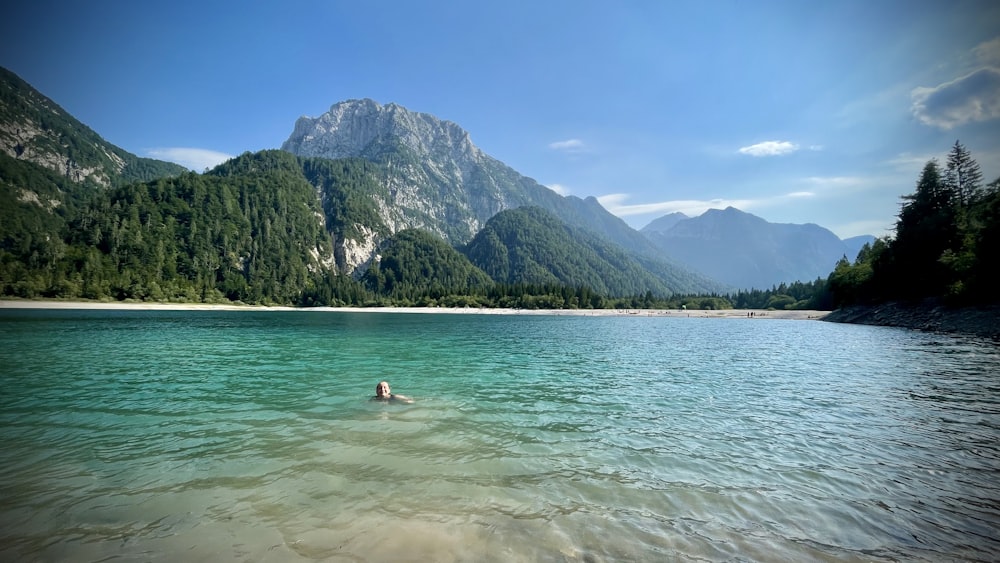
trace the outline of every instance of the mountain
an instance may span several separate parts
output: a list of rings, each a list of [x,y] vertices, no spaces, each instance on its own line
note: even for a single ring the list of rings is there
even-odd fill
[[[473,307],[502,301],[519,307],[561,302],[569,306],[599,306],[603,299],[584,287],[573,296],[558,289],[558,284],[589,284],[616,296],[633,291],[659,295],[716,292],[721,284],[668,262],[648,239],[602,208],[596,199],[565,198],[481,152],[458,125],[391,105],[383,107],[368,100],[340,103],[320,119],[300,119],[286,149],[243,154],[201,174],[170,164],[136,157],[112,145],[11,73],[3,74],[0,167],[0,296],[201,301],[233,301],[308,305],[463,301]],[[501,288],[456,248],[471,242],[496,214],[526,206],[534,208],[535,220],[516,224],[518,235],[536,243],[508,247],[523,263],[550,273],[556,285],[524,285],[529,276],[504,276]]]
[[[381,105],[369,99],[338,102],[320,117],[300,117],[282,149],[300,156],[331,159],[362,158],[379,165],[381,175],[376,180],[385,190],[372,194],[382,221],[390,231],[383,236],[408,228],[420,228],[436,233],[455,246],[468,243],[489,219],[501,211],[524,206],[535,206],[549,211],[565,223],[586,229],[622,247],[637,258],[647,261],[672,284],[682,279],[685,287],[707,293],[720,289],[722,285],[670,262],[648,239],[602,207],[595,198],[563,197],[486,154],[472,143],[469,134],[456,124],[425,113],[412,112],[396,104]],[[358,240],[350,243],[358,247],[373,247],[372,240]]]
[[[683,213],[679,212],[675,212],[653,220],[642,229],[642,233],[661,233],[666,232],[682,221],[689,219],[689,217]]]
[[[671,288],[620,247],[579,228],[568,225],[553,214],[539,207],[525,207],[502,211],[490,219],[485,226],[465,248],[465,252],[471,261],[495,281],[508,284],[563,285],[573,287],[587,287],[602,295],[613,296],[643,295],[648,292],[658,296],[670,295],[674,291],[683,291],[689,288]]]
[[[280,148],[300,156],[332,159],[359,157],[380,165],[383,170],[380,183],[387,188],[387,194],[377,194],[382,217],[392,233],[407,228],[422,228],[438,234],[453,244],[467,243],[489,218],[504,209],[530,203],[551,207],[557,205],[561,197],[550,190],[518,174],[484,153],[472,143],[468,133],[452,122],[440,120],[429,114],[412,112],[395,104],[380,105],[370,99],[339,102],[319,118],[299,117],[291,135]]]
[[[77,183],[106,187],[134,181],[142,181],[184,173],[186,169],[176,164],[139,157],[109,143],[66,112],[62,108],[7,69],[0,67],[0,151],[15,160],[33,163]]]
[[[712,209],[697,217],[685,219],[674,214],[657,220],[644,227],[641,232],[671,258],[688,267],[736,288],[745,289],[767,289],[780,284],[797,281],[808,281],[828,276],[840,258],[851,253],[852,249],[829,230],[814,224],[776,224],[729,206],[724,210]]]
[[[83,297],[96,298],[109,295],[117,299],[208,301],[240,301],[250,303],[301,303],[303,294],[325,285],[333,260],[331,237],[320,218],[324,215],[313,184],[304,177],[299,160],[285,152],[274,150],[251,155],[245,154],[216,169],[213,174],[186,173],[178,177],[129,184],[103,192],[70,223],[70,254],[80,253],[85,259],[81,291]]]
[[[393,235],[380,246],[381,259],[365,272],[364,279],[367,285],[378,293],[404,299],[415,299],[430,286],[443,294],[450,292],[468,294],[471,290],[488,288],[493,282],[489,276],[470,262],[468,258],[439,237],[429,232],[416,229],[406,229]]]
[[[55,278],[51,267],[54,261],[65,258],[68,248],[65,237],[84,206],[110,188],[134,181],[179,175],[185,171],[183,167],[160,161],[138,157],[107,142],[13,73],[0,66],[0,264],[0,284],[7,288],[5,292],[23,296],[32,295],[33,288],[46,285],[51,293],[57,292],[61,280]]]

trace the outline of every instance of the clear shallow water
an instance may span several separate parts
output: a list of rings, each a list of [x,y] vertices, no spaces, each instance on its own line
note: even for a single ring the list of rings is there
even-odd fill
[[[933,561],[1000,560],[1000,347],[986,340],[883,328],[781,320],[294,312],[42,311],[0,310],[0,560],[79,561],[133,560],[186,561],[601,561],[634,560],[749,561]],[[413,405],[368,402],[379,379],[417,400]]]

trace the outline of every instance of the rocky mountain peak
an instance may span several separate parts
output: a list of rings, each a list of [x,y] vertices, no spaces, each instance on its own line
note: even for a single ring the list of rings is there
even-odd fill
[[[652,221],[639,231],[644,233],[655,232],[664,232],[668,231],[680,222],[690,218],[682,212],[673,212]]]
[[[433,156],[437,159],[444,158],[457,162],[481,160],[483,154],[472,142],[468,133],[455,123],[437,118],[430,114],[414,112],[394,103],[382,105],[370,98],[336,103],[323,115],[313,118],[304,116],[299,118],[290,137],[282,144],[282,149],[298,155],[328,158],[363,157],[377,157],[386,144],[397,142],[421,157]]]

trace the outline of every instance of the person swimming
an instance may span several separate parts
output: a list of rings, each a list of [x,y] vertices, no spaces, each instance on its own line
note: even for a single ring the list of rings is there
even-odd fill
[[[413,400],[405,396],[391,393],[390,387],[387,381],[381,381],[376,385],[375,396],[370,399],[372,400],[387,401],[396,401],[408,403],[413,403]]]

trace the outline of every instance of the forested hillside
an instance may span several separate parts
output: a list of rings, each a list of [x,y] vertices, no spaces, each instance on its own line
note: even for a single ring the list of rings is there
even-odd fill
[[[724,285],[670,259],[655,245],[620,218],[610,213],[593,197],[562,196],[488,155],[473,143],[469,134],[457,124],[426,113],[415,112],[393,103],[383,105],[369,99],[339,101],[320,117],[301,117],[282,148],[298,156],[329,159],[360,158],[378,165],[378,184],[388,189],[370,192],[386,229],[360,233],[351,243],[357,248],[374,249],[380,240],[404,229],[415,228],[435,233],[454,246],[468,244],[493,216],[504,210],[526,207],[539,207],[551,213],[565,224],[590,233],[623,250],[672,292],[685,291],[711,292],[723,289]],[[372,257],[355,253],[349,266],[360,267]]]
[[[308,305],[437,302],[449,297],[476,295],[475,302],[594,304],[591,293],[607,298],[719,290],[715,282],[660,259],[651,244],[594,200],[566,199],[480,151],[458,125],[391,104],[383,107],[369,100],[342,102],[318,120],[301,119],[288,147],[314,156],[275,150],[244,154],[200,175],[173,164],[139,158],[107,142],[19,78],[4,69],[0,83],[0,296],[173,301],[225,301]],[[555,240],[546,226],[533,246],[511,248],[521,263],[535,266],[493,280],[452,247],[469,242],[497,211],[537,204],[555,215],[547,218],[571,237]],[[540,224],[519,225],[521,239],[532,240]]]
[[[469,244],[465,250],[471,261],[497,281],[502,283],[559,284],[574,287],[587,287],[603,295],[617,297],[650,293],[662,297],[672,293],[667,287],[621,249],[611,245],[586,232],[568,226],[552,214],[536,206],[503,211],[494,216]]]
[[[135,183],[91,194],[68,219],[57,251],[44,256],[24,256],[26,249],[5,248],[0,273],[5,295],[101,299],[217,301],[223,299],[253,302],[296,302],[321,269],[320,257],[332,254],[330,239],[314,217],[321,212],[313,187],[293,171],[277,167],[247,175],[202,175],[194,173],[147,183]]]
[[[108,143],[92,130],[63,110],[59,105],[40,93],[9,70],[0,67],[0,151],[17,160],[36,164],[70,180],[88,186],[117,186],[136,181],[144,181],[166,176],[175,176],[187,170],[174,163],[139,157]]]
[[[11,206],[4,208],[0,268],[0,289],[5,296],[131,300],[218,302],[303,305],[408,305],[459,304],[481,306],[613,306],[615,297],[634,303],[628,296],[667,297],[672,291],[623,250],[591,234],[568,226],[540,207],[509,210],[497,215],[465,250],[468,257],[433,233],[409,228],[380,241],[377,258],[354,277],[336,256],[359,230],[380,228],[380,216],[368,193],[384,189],[377,181],[382,167],[361,159],[300,158],[280,150],[241,155],[209,171],[91,191],[65,204],[46,204],[46,197],[62,194],[66,180],[28,162],[5,168],[4,181],[16,184],[26,180],[14,173],[28,170],[40,196],[18,201],[11,188],[3,192]],[[508,258],[495,261],[497,252]]]
[[[381,246],[381,260],[372,264],[363,277],[367,287],[377,294],[386,296],[402,304],[410,303],[429,304],[430,300],[452,295],[469,295],[483,292],[494,282],[484,272],[475,266],[462,254],[439,237],[425,231],[409,229],[397,233]]]
[[[377,136],[356,156],[335,159],[299,156],[278,150],[246,153],[202,174],[186,172],[174,165],[136,157],[106,142],[18,78],[4,71],[0,113],[0,297],[244,303],[299,305],[436,305],[493,307],[826,308],[891,300],[935,298],[958,304],[994,302],[999,278],[990,261],[1000,254],[1000,180],[984,185],[979,167],[964,146],[956,142],[943,169],[936,161],[927,162],[914,193],[905,197],[894,236],[866,245],[852,264],[845,256],[827,278],[729,294],[725,286],[667,262],[647,239],[590,199],[564,198],[481,153],[458,126],[395,108],[391,131],[417,118],[447,133],[444,137],[423,136],[413,148],[392,137]],[[473,233],[479,215],[492,208],[501,209]],[[520,207],[533,198],[543,205]]]
[[[935,159],[926,163],[917,182],[915,192],[905,196],[898,218],[895,237],[887,237],[865,246],[853,264],[845,258],[838,263],[828,282],[832,303],[836,307],[858,304],[874,304],[897,300],[914,301],[930,298],[957,305],[994,303],[998,300],[996,290],[1000,285],[1000,272],[995,265],[1000,252],[1000,178],[984,185],[980,168],[964,145],[956,141],[948,155],[944,169]]]

